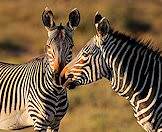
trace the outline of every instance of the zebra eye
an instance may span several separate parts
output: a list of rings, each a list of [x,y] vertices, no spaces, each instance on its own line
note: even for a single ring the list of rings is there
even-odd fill
[[[85,57],[88,57],[88,53],[83,52],[83,54],[81,54]]]

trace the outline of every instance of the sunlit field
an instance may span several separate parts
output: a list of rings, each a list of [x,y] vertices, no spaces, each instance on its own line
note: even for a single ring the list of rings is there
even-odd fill
[[[56,24],[62,23],[66,25],[70,10],[76,7],[80,11],[81,17],[81,21],[79,26],[74,33],[74,42],[75,44],[73,52],[74,57],[78,52],[95,33],[94,20],[94,16],[97,10],[104,16],[108,18],[113,28],[129,35],[138,37],[144,40],[152,40],[152,46],[156,48],[162,49],[162,2],[149,0],[138,0],[134,1],[130,0],[58,0],[1,0],[0,3],[0,61],[15,63],[23,63],[43,53],[47,38],[47,33],[41,21],[41,14],[46,6],[48,6],[52,9],[55,16],[55,20]],[[89,85],[81,86],[74,90],[68,91],[69,103],[69,107],[68,112],[61,122],[60,132],[145,132],[137,123],[130,106],[124,98],[120,97],[114,92],[111,89],[111,85],[109,81],[105,79],[99,81]],[[33,131],[33,127],[25,129],[19,130],[19,132],[26,132]]]

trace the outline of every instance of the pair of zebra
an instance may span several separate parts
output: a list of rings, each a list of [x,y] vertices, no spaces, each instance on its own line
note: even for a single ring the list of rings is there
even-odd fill
[[[161,69],[162,59],[159,52],[149,47],[149,43],[147,44],[137,39],[128,36],[113,30],[108,20],[100,15],[99,13],[96,13],[95,18],[95,25],[97,33],[86,45],[79,53],[76,58],[70,62],[71,58],[72,40],[71,33],[79,23],[80,19],[79,11],[75,9],[69,15],[69,21],[66,26],[57,26],[54,24],[52,12],[50,10],[46,10],[43,14],[43,21],[48,31],[49,37],[46,47],[46,52],[45,56],[37,58],[25,64],[18,65],[14,65],[2,63],[0,65],[0,93],[1,97],[0,108],[1,115],[0,122],[2,118],[4,120],[3,126],[10,123],[12,127],[17,125],[22,126],[28,125],[32,122],[35,130],[40,131],[58,131],[60,121],[66,112],[67,106],[67,97],[65,88],[73,89],[80,85],[84,85],[98,80],[104,77],[108,79],[112,82],[112,89],[129,101],[134,111],[134,114],[137,119],[137,122],[148,132],[162,132],[162,88],[161,90],[162,82],[161,77],[162,73]]]

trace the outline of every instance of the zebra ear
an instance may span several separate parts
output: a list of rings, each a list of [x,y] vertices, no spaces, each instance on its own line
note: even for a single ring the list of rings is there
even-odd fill
[[[51,10],[47,7],[46,7],[42,14],[42,21],[44,25],[47,30],[47,31],[51,31],[55,25],[55,23],[53,19],[54,19],[54,16]]]
[[[67,24],[67,26],[71,28],[73,30],[75,30],[78,25],[79,25],[80,21],[80,14],[77,8],[75,8],[70,12],[69,16],[69,20]]]
[[[98,24],[102,18],[103,18],[101,14],[97,11],[95,15],[95,24]]]
[[[96,26],[97,34],[103,37],[104,36],[108,34],[106,33],[108,33],[110,29],[110,25],[108,20],[104,17],[98,22],[100,23],[96,23],[95,26]]]

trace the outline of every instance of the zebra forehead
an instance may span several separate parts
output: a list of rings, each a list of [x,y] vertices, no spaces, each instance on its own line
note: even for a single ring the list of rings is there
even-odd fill
[[[56,35],[60,33],[65,34],[65,29],[60,30],[60,31],[56,29],[53,30],[48,32],[49,39],[50,38],[52,38],[58,36]]]
[[[72,31],[67,28],[66,26],[62,26],[61,30],[59,27],[60,26],[56,27],[52,30],[50,31],[48,31],[48,37],[53,37],[57,35],[55,34],[57,34],[60,33],[58,34],[63,33],[65,35],[70,36],[68,37],[72,37]]]
[[[55,42],[57,42],[61,44],[68,44],[68,45],[72,44],[73,46],[73,42],[72,35],[70,35],[64,32],[66,31],[64,30],[60,32],[54,31],[50,33],[49,32],[49,37],[47,41],[48,44]]]

